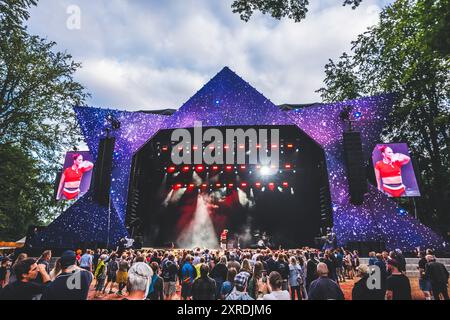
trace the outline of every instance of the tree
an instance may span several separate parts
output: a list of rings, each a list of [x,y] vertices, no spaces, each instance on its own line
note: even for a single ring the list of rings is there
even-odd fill
[[[54,52],[55,43],[33,35],[29,35],[24,23],[29,17],[28,9],[36,4],[36,0],[0,0],[0,145],[2,149],[2,162],[6,162],[2,167],[2,178],[16,176],[16,185],[21,185],[20,180],[27,179],[29,184],[22,184],[24,190],[33,190],[20,195],[21,202],[16,201],[17,193],[2,193],[0,199],[2,203],[0,215],[8,216],[15,221],[20,221],[24,218],[33,216],[30,222],[42,221],[59,206],[55,202],[47,201],[58,169],[61,156],[63,151],[75,145],[80,137],[72,106],[83,104],[87,96],[82,85],[73,80],[73,75],[81,65],[73,61],[71,56],[65,52]],[[12,233],[12,229],[5,234],[16,237],[22,236],[27,224],[21,224]],[[37,175],[30,176],[14,163],[16,157],[29,172],[37,172]],[[40,206],[30,205],[30,201],[36,201]],[[7,156],[8,150],[12,153],[11,157]]]
[[[382,92],[396,93],[398,98],[382,137],[386,141],[407,141],[418,164],[423,195],[417,203],[423,219],[432,218],[434,222],[442,226],[449,225],[449,213],[450,167],[449,158],[450,142],[449,138],[450,122],[449,90],[450,86],[449,69],[450,65],[448,45],[448,37],[440,40],[441,36],[450,32],[442,26],[449,23],[442,17],[448,17],[450,6],[449,0],[430,1],[426,0],[398,0],[381,11],[378,24],[370,28],[352,43],[352,55],[343,54],[336,63],[332,59],[325,67],[325,87],[318,90],[325,101],[345,100],[365,95],[371,95]]]
[[[284,17],[287,17],[294,20],[295,22],[299,22],[305,18],[308,11],[309,0],[280,0],[276,1],[264,0],[235,0],[232,4],[233,13],[239,13],[241,19],[248,22],[255,11],[259,11],[264,14],[269,14],[274,18],[279,20]],[[352,10],[359,6],[362,0],[343,0],[343,5],[352,5]]]

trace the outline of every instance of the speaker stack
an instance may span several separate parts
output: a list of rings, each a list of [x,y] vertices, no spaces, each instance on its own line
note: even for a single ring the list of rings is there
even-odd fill
[[[94,169],[94,200],[104,206],[109,206],[110,196],[111,176],[112,168],[113,154],[115,142],[115,137],[108,137],[100,140],[97,160]]]
[[[348,182],[349,186],[350,199],[353,204],[360,205],[363,203],[364,195],[367,191],[367,184],[365,166],[364,167],[361,136],[360,132],[352,131],[348,131],[343,133],[344,143],[344,153],[346,165]]]

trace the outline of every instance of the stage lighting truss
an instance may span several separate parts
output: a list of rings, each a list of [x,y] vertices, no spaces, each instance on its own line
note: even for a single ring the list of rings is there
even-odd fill
[[[165,172],[169,174],[174,174],[178,172],[187,173],[191,172],[193,170],[198,173],[207,172],[215,173],[222,172],[220,173],[249,174],[258,173],[262,176],[269,176],[277,174],[277,173],[290,172],[296,173],[295,165],[291,163],[286,163],[278,167],[274,166],[250,165],[241,164],[243,165],[197,165],[194,166],[190,165],[185,165],[179,166],[171,165],[164,167]]]
[[[199,185],[192,183],[185,184],[181,183],[177,183],[172,185],[172,190],[178,190],[183,188],[189,191],[197,190],[218,189],[239,189],[244,190],[252,188],[258,190],[263,190],[267,188],[268,190],[273,191],[277,189],[281,191],[285,190],[289,190],[290,184],[286,181],[276,183],[274,182],[263,183],[258,181],[254,183],[243,182],[237,183],[232,182],[226,183],[215,183],[211,184],[203,183]]]

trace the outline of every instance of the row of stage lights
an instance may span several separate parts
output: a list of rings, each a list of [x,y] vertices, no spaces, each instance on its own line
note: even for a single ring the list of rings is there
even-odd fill
[[[201,165],[192,166],[188,165],[184,165],[179,168],[175,166],[164,167],[167,173],[172,174],[178,172],[188,173],[192,170],[198,173],[205,172],[203,171],[208,170],[214,172],[231,172],[235,170],[240,170],[242,171],[247,169],[247,165],[236,165],[238,166],[230,165],[224,165],[221,169],[221,166],[217,165],[213,165],[209,166]],[[272,173],[270,172],[278,167],[275,166],[268,166],[256,165],[255,167],[262,175],[266,175]],[[292,164],[284,164],[281,168],[285,170],[292,170],[293,173],[297,173]],[[253,171],[249,171],[250,175]],[[282,172],[280,169],[280,174]]]
[[[200,190],[205,190],[209,188],[211,191],[213,187],[217,189],[225,188],[230,189],[239,188],[244,189],[254,187],[257,189],[262,189],[266,187],[272,191],[276,189],[274,188],[280,187],[285,189],[289,187],[289,182],[283,182],[279,185],[273,182],[270,182],[265,184],[261,182],[255,182],[253,185],[246,182],[242,182],[240,183],[222,183],[208,184],[204,183],[198,186],[192,183],[188,184],[177,183],[172,186],[172,190],[177,190],[182,188],[186,188],[188,190],[194,190],[196,187]]]
[[[282,144],[281,147],[282,148],[286,147],[288,149],[294,149],[294,144],[290,143],[285,144],[287,145]],[[187,145],[189,145],[189,147],[182,147],[180,146],[176,148],[180,151],[184,149],[191,150],[190,143],[187,142]],[[162,145],[161,150],[165,152],[169,151],[170,147],[167,145]],[[275,144],[270,144],[271,149],[277,149],[279,145]],[[245,145],[241,144],[237,145],[238,149],[245,149]],[[194,151],[199,149],[199,146],[193,144],[192,149]],[[231,147],[227,144],[223,145],[223,149],[227,150]],[[208,147],[210,150],[214,150],[216,148],[213,144]],[[256,149],[260,149],[262,147],[260,144],[256,144]],[[206,149],[205,145],[204,147],[203,145],[202,149]],[[294,151],[299,152],[298,148]]]

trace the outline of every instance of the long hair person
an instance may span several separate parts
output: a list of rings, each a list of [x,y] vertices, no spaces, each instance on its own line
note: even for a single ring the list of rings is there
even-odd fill
[[[400,197],[405,194],[406,188],[403,182],[401,172],[401,167],[409,163],[410,161],[410,157],[406,155],[399,153],[394,153],[392,149],[389,146],[383,145],[378,147],[378,149],[381,153],[383,158],[375,163],[375,172],[377,183],[378,189],[393,197]]]
[[[69,200],[76,199],[79,195],[81,191],[80,188],[82,178],[84,173],[91,170],[94,166],[92,162],[88,161],[84,161],[83,155],[79,154],[72,155],[73,162],[72,166],[65,169],[63,173],[59,184],[57,196],[57,200],[63,199]]]

